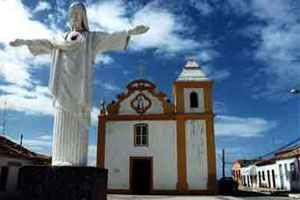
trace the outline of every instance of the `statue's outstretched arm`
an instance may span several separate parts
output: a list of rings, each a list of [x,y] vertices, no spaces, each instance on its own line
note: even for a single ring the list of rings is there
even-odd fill
[[[139,26],[137,26],[129,30],[128,33],[130,35],[137,35],[146,33],[150,28],[150,27],[145,26],[141,25]]]
[[[17,39],[14,41],[9,42],[10,46],[17,47],[26,45],[31,53],[34,55],[50,54],[52,50],[54,47],[51,41],[46,39],[25,40],[24,40],[25,39]]]
[[[96,53],[99,51],[124,51],[126,48],[129,41],[130,36],[132,35],[136,35],[146,33],[149,29],[150,28],[142,25],[129,30],[130,31],[125,31],[110,33],[112,34],[101,32],[94,32],[93,42],[92,43],[94,52]]]
[[[9,42],[9,45],[15,47],[24,46],[22,45],[27,45],[28,41],[27,43],[27,40],[20,39],[16,39],[16,40]]]

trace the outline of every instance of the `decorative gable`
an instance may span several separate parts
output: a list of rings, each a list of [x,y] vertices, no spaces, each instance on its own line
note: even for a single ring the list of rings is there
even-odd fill
[[[127,94],[118,94],[118,102],[113,102],[107,106],[107,110],[109,115],[139,115],[156,114],[160,114],[175,113],[175,108],[172,103],[166,101],[166,95],[161,93],[155,93],[156,86],[152,83],[146,80],[140,79],[141,80],[136,80],[130,83],[126,87],[128,91]]]
[[[151,106],[151,99],[150,99],[144,94],[143,93],[139,93],[131,102],[131,106],[137,113],[142,114],[146,112]]]

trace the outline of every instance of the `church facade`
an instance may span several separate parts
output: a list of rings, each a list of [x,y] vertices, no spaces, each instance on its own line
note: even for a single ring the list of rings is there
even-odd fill
[[[216,172],[214,128],[214,116],[212,108],[212,98],[211,91],[214,83],[205,77],[202,70],[194,60],[189,60],[178,78],[173,84],[173,94],[175,105],[167,100],[165,94],[156,93],[156,85],[146,80],[141,79],[133,81],[127,85],[127,94],[118,94],[118,100],[107,105],[102,104],[101,112],[99,116],[98,129],[97,160],[97,167],[108,168],[108,192],[113,193],[158,194],[215,194],[217,187]]]

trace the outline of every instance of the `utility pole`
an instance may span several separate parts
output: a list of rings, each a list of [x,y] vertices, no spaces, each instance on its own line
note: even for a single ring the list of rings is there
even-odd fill
[[[23,138],[23,134],[21,134],[20,142],[20,146],[22,146]]]
[[[222,167],[223,179],[225,176],[225,149],[223,149],[222,152]]]
[[[3,132],[3,136],[5,136],[5,132],[6,120],[6,106],[7,102],[5,100],[4,104],[3,115],[3,122],[2,126]]]

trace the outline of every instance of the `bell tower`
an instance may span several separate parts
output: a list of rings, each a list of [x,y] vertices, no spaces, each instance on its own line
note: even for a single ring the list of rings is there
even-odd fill
[[[211,90],[213,85],[213,81],[207,78],[204,74],[201,67],[197,63],[194,59],[190,59],[184,67],[181,73],[176,81],[173,85],[173,93],[175,100],[176,109],[176,113],[212,113],[212,101]]]
[[[178,176],[177,189],[179,193],[188,193],[185,191],[201,191],[205,190],[210,194],[216,193],[217,184],[216,177],[215,145],[214,130],[214,116],[212,108],[212,93],[213,81],[207,78],[200,67],[194,59],[189,59],[178,78],[173,84],[173,96],[175,100],[175,109],[177,124],[177,152]]]

